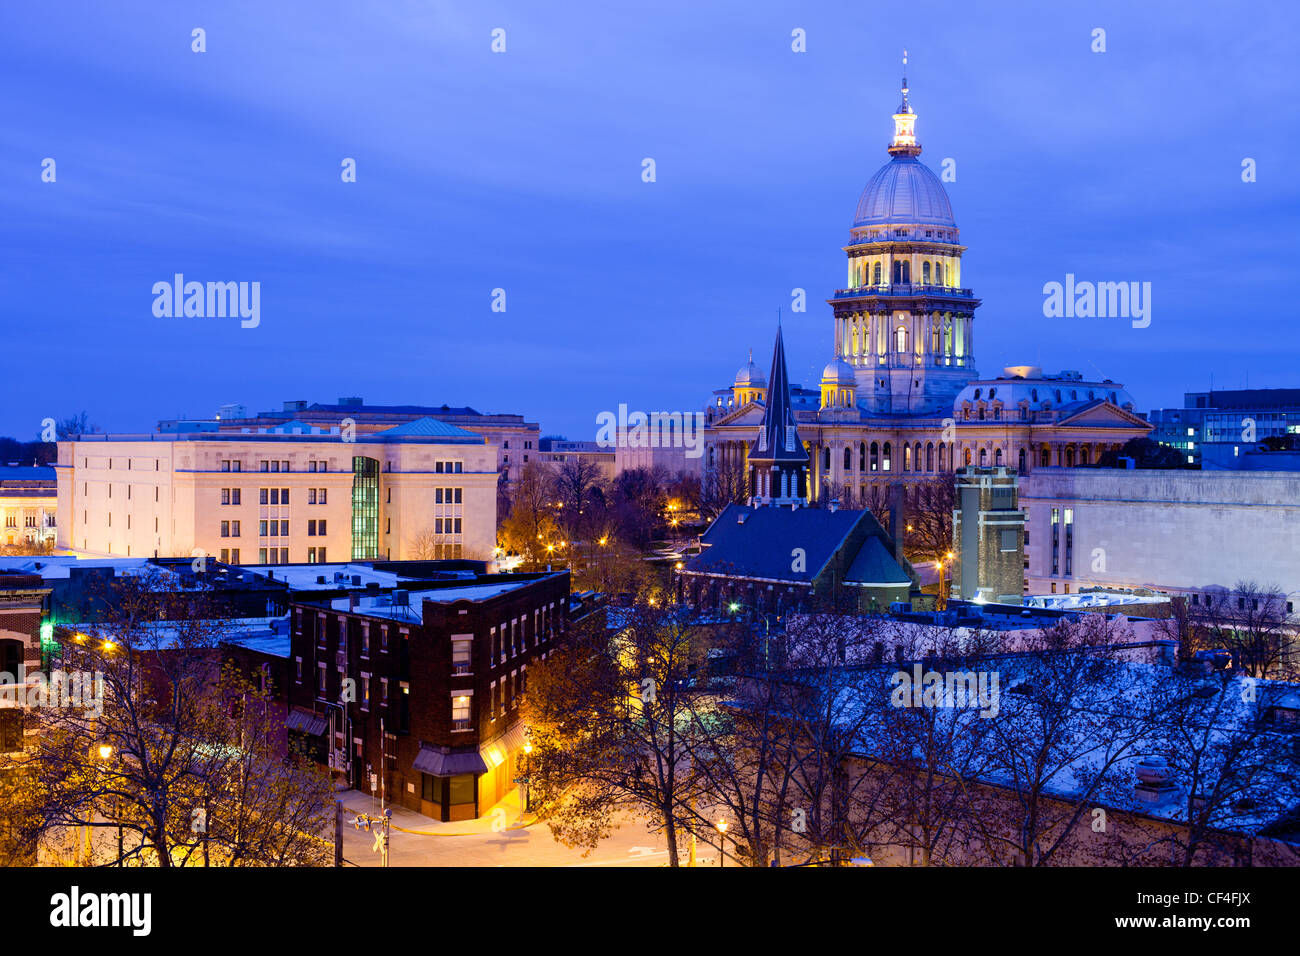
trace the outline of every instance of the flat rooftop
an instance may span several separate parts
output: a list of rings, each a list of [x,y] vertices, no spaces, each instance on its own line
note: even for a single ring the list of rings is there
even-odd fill
[[[376,585],[381,588],[398,588],[404,584],[430,580],[426,577],[404,575],[394,572],[377,570],[367,563],[305,564],[240,566],[240,570],[247,574],[286,584],[291,589],[296,591],[333,590]]]
[[[457,601],[484,601],[529,585],[540,579],[530,579],[467,584],[463,586],[441,587],[431,591],[408,593],[409,604],[393,605],[391,594],[360,595],[356,607],[352,607],[352,596],[335,598],[329,604],[334,611],[351,611],[368,616],[407,621],[422,621],[422,604],[427,603],[451,603]]]

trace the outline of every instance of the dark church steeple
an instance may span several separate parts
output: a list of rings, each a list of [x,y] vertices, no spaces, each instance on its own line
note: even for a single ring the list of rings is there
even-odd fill
[[[757,437],[749,449],[751,504],[785,505],[805,503],[807,498],[807,477],[809,456],[799,436],[793,410],[781,328],[778,326],[762,424]]]

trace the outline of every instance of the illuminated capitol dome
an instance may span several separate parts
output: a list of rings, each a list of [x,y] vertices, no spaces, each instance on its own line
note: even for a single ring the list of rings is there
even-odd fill
[[[891,158],[869,180],[859,200],[847,247],[848,284],[830,300],[835,316],[835,355],[854,367],[858,384],[857,398],[869,411],[890,414],[934,413],[948,407],[965,384],[976,376],[973,353],[973,319],[980,301],[960,285],[962,247],[951,204],[940,178],[918,158],[922,151],[916,136],[917,114],[909,103],[906,77],[901,86],[902,101],[893,117],[895,134],[887,149]]]
[[[1030,366],[1011,366],[992,379],[981,376],[975,366],[974,321],[980,301],[962,282],[963,244],[943,179],[922,162],[917,123],[905,76],[884,163],[867,179],[841,249],[846,258],[846,284],[827,300],[833,314],[833,349],[816,382],[787,384],[787,395],[777,395],[750,358],[731,386],[715,389],[706,412],[704,477],[713,489],[744,489],[765,500],[761,455],[756,464],[751,453],[767,407],[780,401],[798,422],[798,438],[808,452],[807,499],[824,504],[837,499],[845,508],[880,500],[885,484],[933,480],[966,465],[1005,465],[1024,473],[1038,467],[1090,464],[1151,428],[1135,412],[1133,398],[1117,383],[1068,371],[1052,374]]]
[[[914,135],[916,115],[907,100],[908,88],[904,77],[902,89],[903,101],[894,117],[896,133],[888,151],[893,158],[872,176],[860,197],[852,230],[852,241],[860,241],[881,235],[883,231],[872,227],[900,225],[919,225],[943,227],[953,230],[951,238],[956,239],[956,226],[950,201],[939,177],[917,158],[922,150]]]

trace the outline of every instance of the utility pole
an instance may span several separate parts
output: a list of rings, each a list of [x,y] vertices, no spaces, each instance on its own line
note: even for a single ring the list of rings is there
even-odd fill
[[[343,863],[343,805],[342,801],[335,800],[335,805],[334,850],[334,867],[342,867]]]

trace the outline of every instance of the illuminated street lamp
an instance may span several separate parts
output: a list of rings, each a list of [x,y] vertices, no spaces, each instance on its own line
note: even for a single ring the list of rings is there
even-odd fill
[[[728,606],[729,612],[734,615],[738,613],[742,608],[747,607],[754,613],[761,617],[765,627],[763,648],[765,669],[770,667],[770,619],[768,613],[746,605],[736,602],[730,602]]]
[[[524,744],[523,749],[525,756],[525,773],[524,778],[525,794],[524,813],[531,812],[531,758],[532,746],[530,741],[526,740]]]
[[[82,825],[83,837],[83,865],[88,866],[93,862],[91,831],[94,815],[94,807],[92,801],[87,821]],[[92,761],[96,758],[105,762],[109,760],[113,753],[113,747],[106,742],[90,747],[89,754]]]
[[[954,554],[950,551],[936,562],[939,575],[939,590],[937,606],[940,610],[946,608],[946,594],[944,584],[944,564],[945,560],[951,562]]]
[[[720,867],[725,866],[725,837],[728,826],[726,820],[720,818],[715,825],[720,835]]]

